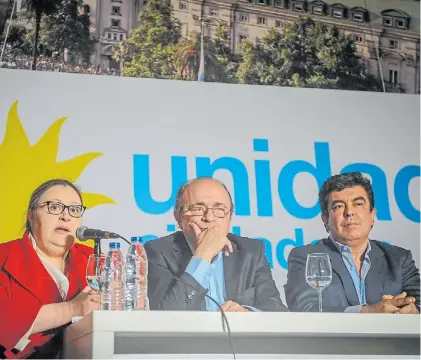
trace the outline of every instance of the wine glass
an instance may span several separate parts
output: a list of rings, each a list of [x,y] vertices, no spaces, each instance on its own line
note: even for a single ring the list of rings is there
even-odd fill
[[[103,274],[106,257],[105,255],[100,255],[98,256],[93,254],[89,257],[87,266],[86,271],[86,280],[89,286],[100,294],[102,293],[103,281]]]
[[[313,288],[318,291],[319,312],[322,312],[322,293],[323,289],[330,285],[332,278],[332,270],[329,255],[326,253],[312,253],[307,256],[306,267],[306,280],[309,285]]]

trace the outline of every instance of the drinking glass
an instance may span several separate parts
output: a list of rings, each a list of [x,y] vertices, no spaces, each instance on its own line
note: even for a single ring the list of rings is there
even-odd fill
[[[103,275],[104,267],[106,256],[102,255],[98,256],[93,254],[89,257],[87,266],[86,271],[86,280],[89,286],[94,290],[98,292],[101,296],[102,292],[103,282]],[[101,310],[101,303],[100,308]]]
[[[306,267],[306,274],[305,274],[307,283],[313,288],[318,291],[319,312],[322,312],[322,290],[329,286],[332,280],[332,271],[330,259],[328,253],[312,253],[307,256]]]

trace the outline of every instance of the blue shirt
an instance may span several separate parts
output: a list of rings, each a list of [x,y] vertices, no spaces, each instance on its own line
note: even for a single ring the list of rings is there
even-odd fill
[[[226,296],[224,272],[223,255],[221,251],[220,251],[215,259],[210,263],[194,255],[187,266],[185,271],[193,277],[204,289],[208,290],[207,293],[210,297],[214,298],[221,307],[226,301]],[[212,300],[205,296],[206,310],[209,311],[218,311],[219,309],[217,305]],[[244,307],[253,311],[261,311],[249,306],[241,305]],[[194,247],[187,241],[191,250],[194,254]]]
[[[359,300],[360,305],[351,306],[345,309],[345,312],[349,312],[353,313],[361,311],[361,307],[366,304],[365,280],[371,265],[369,257],[369,253],[371,249],[370,241],[368,241],[367,249],[362,263],[361,272],[359,273],[355,265],[352,255],[350,247],[347,246],[336,241],[331,238],[332,242],[333,242],[340,252],[345,265],[353,281]]]
[[[216,300],[221,307],[226,301],[225,282],[224,277],[223,256],[221,251],[211,264],[202,259],[195,256],[192,257],[185,271],[190,274],[203,288],[208,290],[207,294]],[[215,303],[207,297],[205,297],[206,307],[207,311],[218,311],[219,309]]]

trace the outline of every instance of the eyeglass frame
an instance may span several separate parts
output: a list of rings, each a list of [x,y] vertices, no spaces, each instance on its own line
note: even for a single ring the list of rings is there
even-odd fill
[[[194,207],[203,209],[203,214],[197,215],[189,215],[192,216],[203,216],[210,210],[212,210],[213,215],[218,218],[226,218],[229,213],[232,213],[233,208],[229,208],[224,205],[221,204],[221,207],[216,207],[216,209],[219,209],[224,210],[224,216],[222,217],[215,215],[215,208],[213,207],[208,207],[204,205],[194,204],[193,204],[184,210],[184,213],[186,213],[192,210]]]
[[[66,205],[60,202],[54,201],[45,201],[45,202],[38,204],[37,207],[41,207],[45,205],[47,205],[47,212],[50,214],[55,215],[59,215],[63,214],[66,209],[68,210],[68,213],[71,217],[76,218],[81,218],[83,215],[86,209],[86,206],[80,205]],[[50,204],[54,204],[59,205],[63,207],[63,210],[59,213],[52,213],[50,209]],[[80,207],[82,210],[80,216],[76,216],[72,215],[70,211],[69,211],[71,207]]]

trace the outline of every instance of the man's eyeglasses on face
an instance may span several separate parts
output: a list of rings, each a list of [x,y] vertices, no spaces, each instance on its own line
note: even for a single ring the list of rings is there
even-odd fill
[[[192,206],[186,209],[186,213],[189,213],[189,215],[194,216],[204,216],[207,212],[211,210],[212,211],[214,216],[218,218],[223,218],[227,216],[230,211],[230,209],[224,206],[211,207],[199,206]]]
[[[39,207],[43,206],[47,206],[48,213],[55,215],[59,215],[63,213],[67,207],[69,215],[75,218],[81,218],[86,208],[85,206],[79,205],[65,205],[59,202],[51,201],[47,201],[38,205]]]

